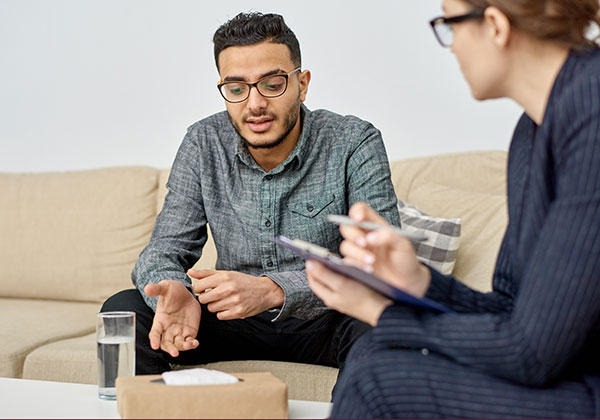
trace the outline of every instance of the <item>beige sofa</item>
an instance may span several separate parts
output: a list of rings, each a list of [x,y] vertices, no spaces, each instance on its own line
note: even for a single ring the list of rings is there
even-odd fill
[[[144,167],[124,167],[62,173],[26,174],[0,174],[0,352],[0,376],[70,382],[96,383],[95,316],[104,300],[117,291],[131,287],[130,273],[138,255],[149,239],[156,214],[161,208],[168,171]],[[462,238],[454,274],[476,289],[489,290],[493,265],[507,221],[505,197],[506,152],[488,151],[442,155],[392,162],[393,181],[399,197],[433,216],[462,218]],[[328,401],[338,370],[321,366],[265,361],[235,361],[212,364],[211,367],[228,371],[270,371],[288,383],[290,398]],[[210,242],[197,266],[212,267],[215,259],[214,245]]]

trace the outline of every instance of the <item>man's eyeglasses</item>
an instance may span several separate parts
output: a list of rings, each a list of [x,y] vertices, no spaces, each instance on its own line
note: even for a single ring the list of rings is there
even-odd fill
[[[249,96],[251,88],[255,87],[260,94],[266,98],[274,98],[283,95],[287,89],[289,77],[295,73],[299,72],[301,68],[296,68],[288,73],[266,76],[254,83],[250,83],[239,81],[218,82],[217,88],[225,100],[231,103],[237,103],[245,101]]]
[[[429,22],[438,41],[444,47],[449,47],[452,45],[454,36],[452,25],[469,20],[482,18],[485,9],[479,9],[467,14],[450,17],[438,17],[433,19]]]

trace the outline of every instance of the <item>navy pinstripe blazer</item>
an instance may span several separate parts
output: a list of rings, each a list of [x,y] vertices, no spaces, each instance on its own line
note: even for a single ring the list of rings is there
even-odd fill
[[[493,291],[485,294],[471,290],[454,279],[432,270],[432,283],[427,296],[454,309],[458,314],[434,314],[398,304],[386,308],[373,332],[373,339],[382,344],[404,348],[425,348],[488,374],[531,386],[545,386],[566,379],[584,381],[596,388],[596,402],[600,402],[600,366],[600,49],[571,52],[556,79],[549,98],[542,124],[537,126],[525,113],[518,123],[510,147],[508,169],[508,193],[509,223],[499,254],[493,280]]]

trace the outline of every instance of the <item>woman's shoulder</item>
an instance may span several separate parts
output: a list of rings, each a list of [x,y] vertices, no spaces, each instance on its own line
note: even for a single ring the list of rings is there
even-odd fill
[[[570,51],[576,65],[576,68],[584,73],[588,72],[594,74],[600,74],[600,69],[599,65],[600,63],[600,46],[596,47],[590,47],[582,49]]]
[[[590,49],[572,51],[564,67],[562,75],[559,75],[563,86],[558,96],[557,100],[562,101],[574,101],[573,105],[578,105],[581,101],[588,102],[588,105],[595,105],[587,99],[598,99],[592,95],[597,94],[597,88],[600,81],[600,48],[588,48]],[[598,106],[598,100],[592,101]]]
[[[555,83],[554,92],[548,105],[551,109],[552,121],[560,127],[573,124],[575,116],[585,119],[600,119],[600,48],[589,49],[571,52]]]
[[[553,97],[548,106],[552,107],[548,115],[549,119],[546,129],[547,137],[551,142],[553,152],[555,156],[555,161],[559,163],[573,153],[577,154],[596,145],[600,137],[598,130],[600,122],[600,48],[571,52],[562,72],[559,89]]]

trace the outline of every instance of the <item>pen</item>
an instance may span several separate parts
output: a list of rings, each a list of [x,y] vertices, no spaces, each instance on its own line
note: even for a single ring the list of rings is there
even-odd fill
[[[371,222],[357,222],[347,216],[341,215],[327,215],[327,220],[332,223],[339,225],[349,225],[358,227],[367,230],[377,230],[386,228],[390,228],[396,233],[403,236],[412,241],[425,241],[429,238],[422,232],[418,231],[409,231],[390,225],[384,225]]]

